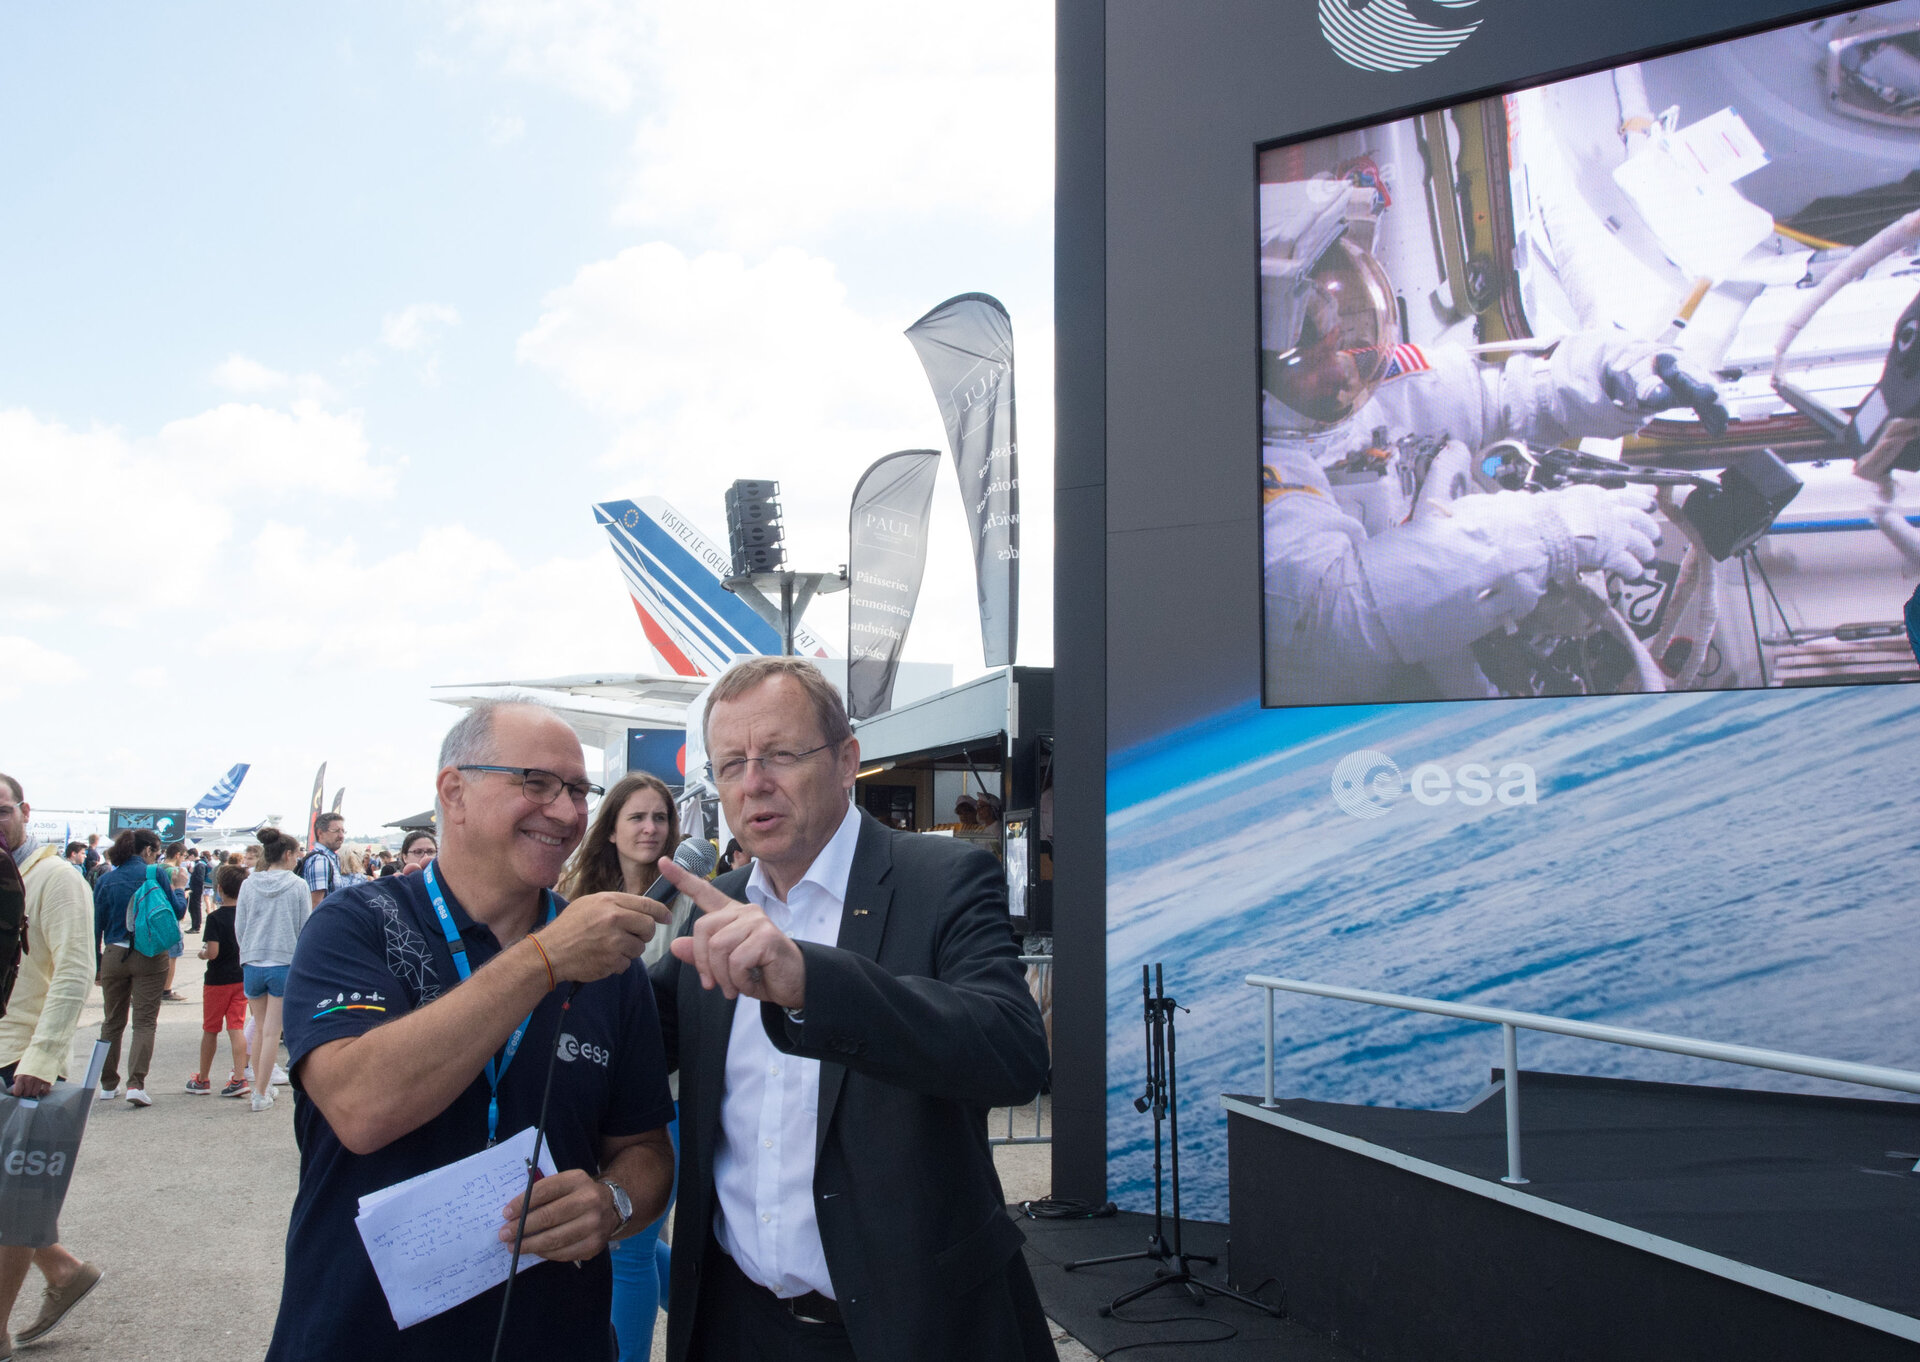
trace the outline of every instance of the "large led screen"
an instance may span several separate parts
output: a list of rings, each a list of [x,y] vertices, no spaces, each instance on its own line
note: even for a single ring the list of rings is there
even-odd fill
[[[1920,574],[1920,216],[1920,0],[1904,0],[1406,118],[1264,149],[1258,156],[1265,704],[1281,706],[1828,685],[1920,680],[1902,612]]]

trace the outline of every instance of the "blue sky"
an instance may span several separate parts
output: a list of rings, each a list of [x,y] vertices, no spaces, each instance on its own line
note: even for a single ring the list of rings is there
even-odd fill
[[[415,0],[323,6],[10,7],[0,25],[0,467],[9,489],[0,506],[0,760],[41,808],[190,800],[235,759],[256,763],[233,815],[298,814],[322,758],[357,831],[424,806],[446,708],[427,699],[434,683],[653,665],[588,504],[611,496],[663,495],[722,537],[721,491],[737,476],[782,480],[795,562],[825,568],[845,560],[845,501],[862,467],[895,448],[944,445],[935,404],[900,329],[942,297],[978,288],[1008,303],[1019,349],[1026,565],[1021,661],[1049,662],[1051,650],[1051,29],[1046,7],[996,2],[962,33],[915,8],[871,3],[697,7],[590,0]],[[948,468],[936,496],[932,562],[908,657],[981,666],[962,516]],[[810,622],[842,639],[844,613],[821,610]]]

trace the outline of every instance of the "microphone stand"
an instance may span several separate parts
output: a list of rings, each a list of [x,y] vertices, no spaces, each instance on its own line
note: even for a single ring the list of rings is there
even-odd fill
[[[560,1038],[572,1000],[581,988],[581,983],[575,980],[570,986],[561,1006],[554,1045],[549,1057],[535,1130],[535,1143],[527,1163],[527,1180],[507,1278],[490,1361],[499,1362],[506,1324],[524,1238],[532,1191],[539,1176],[539,1163],[545,1136],[549,1099],[559,1051]]]
[[[1141,966],[1148,1073],[1145,1093],[1133,1103],[1139,1113],[1151,1112],[1154,1125],[1154,1227],[1145,1251],[1078,1260],[1064,1265],[1066,1272],[1089,1266],[1144,1260],[1161,1263],[1150,1282],[1116,1296],[1101,1312],[1109,1316],[1128,1303],[1168,1286],[1182,1286],[1196,1302],[1204,1305],[1209,1295],[1234,1299],[1274,1317],[1283,1317],[1283,1311],[1250,1295],[1203,1280],[1194,1274],[1192,1263],[1218,1264],[1218,1257],[1184,1251],[1180,1204],[1178,1148],[1176,1011],[1188,1011],[1165,994],[1162,965]],[[1173,1221],[1171,1246],[1164,1231],[1161,1126],[1167,1122]]]

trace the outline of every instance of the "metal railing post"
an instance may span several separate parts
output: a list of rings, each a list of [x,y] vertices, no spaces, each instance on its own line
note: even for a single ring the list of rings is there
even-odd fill
[[[1508,1171],[1501,1181],[1511,1185],[1523,1185],[1528,1181],[1522,1174],[1520,1135],[1519,1076],[1517,1053],[1517,1028],[1511,1023],[1502,1023],[1504,1046],[1504,1091]]]
[[[1266,1001],[1265,1034],[1266,1064],[1265,1088],[1263,1106],[1269,1110],[1276,1108],[1275,1093],[1275,990],[1269,987],[1264,989]]]

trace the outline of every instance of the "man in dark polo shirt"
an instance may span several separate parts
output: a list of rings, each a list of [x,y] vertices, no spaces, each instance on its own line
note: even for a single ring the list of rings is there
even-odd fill
[[[665,1206],[674,1160],[665,1126],[673,1115],[652,993],[639,957],[666,908],[628,894],[594,894],[562,907],[549,890],[585,829],[588,785],[578,740],[559,718],[536,706],[492,702],[472,709],[446,736],[436,786],[442,850],[428,872],[345,888],[303,928],[286,985],[286,1025],[302,1171],[289,1226],[283,1296],[268,1357],[276,1362],[489,1357],[504,1289],[501,1285],[402,1332],[396,1326],[353,1221],[361,1196],[474,1153],[535,1124],[550,1057],[557,1053],[546,1131],[557,1173],[535,1184],[523,1251],[546,1258],[516,1280],[502,1358],[612,1359],[608,1241],[646,1226]],[[510,1243],[520,1198],[502,1209],[501,1237]]]

